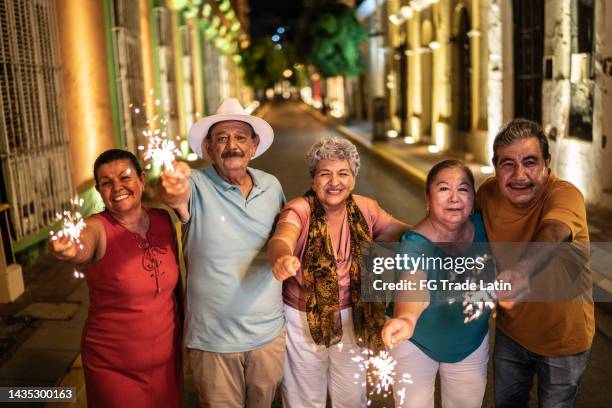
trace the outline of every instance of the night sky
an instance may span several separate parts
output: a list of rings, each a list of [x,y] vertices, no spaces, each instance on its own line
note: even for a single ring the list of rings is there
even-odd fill
[[[276,33],[277,28],[282,25],[287,30],[282,34],[281,41],[291,39],[295,32],[295,27],[302,8],[303,0],[250,0],[251,37],[254,39],[259,37],[270,36]]]

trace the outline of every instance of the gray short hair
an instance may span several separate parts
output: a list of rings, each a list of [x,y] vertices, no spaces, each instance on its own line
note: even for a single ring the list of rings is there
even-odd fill
[[[357,176],[360,165],[360,158],[357,149],[353,143],[345,139],[338,137],[325,136],[313,144],[306,156],[306,160],[311,177],[315,175],[318,165],[321,160],[347,160],[353,174],[353,176]]]
[[[506,147],[511,145],[517,141],[532,138],[537,138],[539,142],[543,159],[546,160],[550,159],[549,146],[548,139],[540,125],[536,122],[522,118],[515,118],[503,126],[502,128],[496,136],[493,145],[493,164],[496,165],[498,159],[497,152],[500,147]]]

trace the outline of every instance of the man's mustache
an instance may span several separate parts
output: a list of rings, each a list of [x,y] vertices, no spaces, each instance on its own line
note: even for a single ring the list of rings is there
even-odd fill
[[[230,150],[222,153],[221,158],[225,159],[226,158],[237,157],[242,158],[245,156],[243,152],[239,150]]]

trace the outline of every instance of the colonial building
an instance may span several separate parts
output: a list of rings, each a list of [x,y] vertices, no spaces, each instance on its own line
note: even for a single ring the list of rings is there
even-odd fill
[[[365,49],[369,67],[361,100],[353,103],[367,105],[365,118],[374,121],[374,133],[377,139],[396,136],[404,137],[407,143],[426,143],[468,160],[490,164],[493,138],[503,123],[515,117],[525,117],[541,122],[550,139],[553,158],[552,167],[562,177],[570,180],[580,188],[589,203],[612,207],[612,150],[607,144],[606,130],[612,125],[611,77],[612,73],[612,31],[604,24],[612,18],[612,3],[603,0],[366,0],[359,4],[357,12],[369,32],[370,39]],[[356,107],[348,107],[349,112],[357,111]]]
[[[8,225],[2,229],[5,246],[5,252],[22,251],[44,241],[55,220],[55,214],[66,206],[70,197],[77,193],[86,199],[85,214],[96,210],[96,194],[93,185],[92,165],[98,154],[112,147],[129,149],[136,154],[144,139],[143,132],[151,127],[162,128],[170,138],[185,138],[188,130],[198,116],[210,113],[223,97],[236,96],[244,103],[250,102],[252,93],[243,85],[239,67],[239,48],[248,45],[247,0],[7,0],[0,3],[0,59],[0,111],[2,115],[0,130],[0,203],[8,203]]]

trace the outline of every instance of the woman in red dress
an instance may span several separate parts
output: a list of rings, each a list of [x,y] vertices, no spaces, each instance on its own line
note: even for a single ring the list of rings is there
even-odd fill
[[[89,315],[83,331],[82,348],[88,407],[176,407],[181,405],[180,319],[175,291],[179,277],[175,236],[169,215],[163,210],[144,208],[140,202],[145,184],[145,176],[135,156],[130,152],[114,149],[102,153],[93,165],[96,187],[106,207],[105,211],[87,218],[86,227],[81,234],[81,247],[65,238],[50,240],[50,249],[57,258],[87,264],[86,276],[90,298]]]

